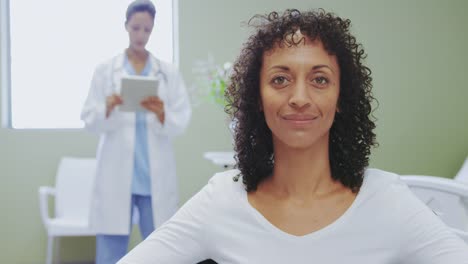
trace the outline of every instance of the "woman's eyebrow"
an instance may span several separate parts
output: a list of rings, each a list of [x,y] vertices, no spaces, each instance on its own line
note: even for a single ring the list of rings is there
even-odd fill
[[[277,70],[288,71],[291,69],[287,66],[283,65],[273,65],[268,70],[268,71]],[[328,65],[324,64],[320,64],[312,67],[312,71],[317,70],[324,68],[329,69],[334,75],[335,71]]]
[[[287,66],[281,65],[274,65],[267,70],[270,70],[278,69],[281,70],[288,71],[291,69]]]
[[[333,69],[329,66],[324,64],[319,64],[321,65],[316,65],[312,67],[312,70],[317,70],[323,68],[327,68],[333,73],[335,73]]]

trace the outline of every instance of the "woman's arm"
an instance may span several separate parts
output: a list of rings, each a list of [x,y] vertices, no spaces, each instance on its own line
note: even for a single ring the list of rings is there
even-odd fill
[[[402,208],[402,216],[401,230],[402,242],[401,247],[403,254],[402,259],[403,263],[420,264],[449,264],[453,263],[462,264],[468,264],[468,245],[460,238],[429,208],[411,193],[406,200],[405,204]]]
[[[96,69],[93,75],[90,89],[81,113],[81,118],[84,122],[86,129],[97,134],[116,129],[120,126],[120,121],[116,113],[115,109],[110,112],[109,115],[106,115],[106,98],[111,95],[106,94],[106,85],[108,85],[108,80],[105,78],[109,78],[106,65],[99,65]]]
[[[181,75],[175,68],[171,68],[169,73],[167,73],[168,77],[168,97],[164,104],[164,117],[162,123],[160,119],[156,114],[152,114],[152,123],[155,123],[157,133],[161,133],[170,137],[176,136],[180,134],[185,130],[189,123],[191,115],[191,107],[189,98],[185,86],[185,84]]]
[[[211,201],[209,193],[211,188],[208,184],[197,194],[192,198],[168,221],[151,234],[148,238],[138,245],[119,261],[118,264],[181,264],[185,263],[190,264],[194,264],[209,258],[208,246],[207,243],[209,235],[206,230],[211,225],[210,208]]]

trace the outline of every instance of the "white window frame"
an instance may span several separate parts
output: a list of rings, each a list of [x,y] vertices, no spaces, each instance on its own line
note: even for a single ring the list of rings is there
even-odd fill
[[[19,129],[33,129],[72,130],[81,129],[82,127],[65,128],[61,127],[51,128],[36,127],[26,128],[17,128],[13,127],[12,100],[11,98],[13,89],[11,79],[11,60],[10,15],[10,0],[0,0],[0,79],[1,77],[0,86],[0,99],[1,109],[0,124],[2,128]],[[178,0],[163,0],[164,1],[172,1],[172,24],[173,50],[172,63],[178,66],[179,64],[179,48],[178,15]],[[158,16],[158,9],[157,2],[152,1],[155,3],[157,12],[155,16]],[[122,10],[122,22],[124,19],[124,14],[125,10]],[[91,80],[91,76],[82,76],[85,78]],[[155,25],[155,29],[157,30],[157,25]]]

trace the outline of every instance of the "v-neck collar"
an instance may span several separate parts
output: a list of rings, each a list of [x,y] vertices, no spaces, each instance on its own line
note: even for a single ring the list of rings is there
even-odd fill
[[[127,54],[124,54],[124,66],[129,75],[138,75],[145,76],[149,75],[149,74],[151,67],[151,57],[149,54],[146,60],[145,66],[140,74],[137,74],[134,67],[133,66],[130,62]]]

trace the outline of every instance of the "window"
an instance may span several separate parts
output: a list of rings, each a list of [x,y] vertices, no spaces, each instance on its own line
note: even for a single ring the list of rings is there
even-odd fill
[[[16,1],[0,0],[1,51],[0,58],[2,62],[1,77],[3,125],[15,128],[80,128],[84,126],[80,118],[80,113],[89,89],[93,72],[96,66],[123,51],[128,45],[128,35],[124,28],[125,12],[130,0],[86,0],[74,1],[52,0],[28,0]],[[154,1],[156,10],[155,27],[146,48],[163,61],[173,62],[178,60],[175,47],[177,34],[174,22],[177,0]]]

